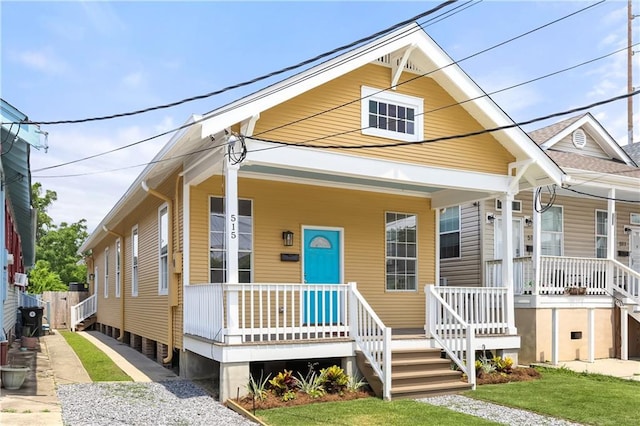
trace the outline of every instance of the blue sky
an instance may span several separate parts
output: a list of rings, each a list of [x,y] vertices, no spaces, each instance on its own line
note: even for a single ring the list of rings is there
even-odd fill
[[[209,92],[295,63],[370,34],[436,6],[440,2],[146,2],[1,2],[0,7],[1,21],[1,96],[35,121],[71,119],[129,111]],[[262,83],[215,97],[133,117],[86,124],[42,126],[49,134],[49,152],[32,150],[31,162],[34,180],[58,192],[59,198],[49,213],[56,222],[87,219],[91,231],[136,178],[142,166],[109,173],[90,174],[147,162],[168,141],[166,137],[89,161],[41,172],[37,169],[103,152],[179,126],[193,113],[203,113],[266,85]],[[613,52],[627,45],[627,1],[609,1],[501,47],[460,63],[461,67],[488,93]],[[596,2],[571,1],[509,2],[484,0],[455,15],[426,27],[427,33],[456,61]],[[626,92],[626,53],[619,53],[589,65],[493,96],[494,100],[517,122],[594,102]],[[591,110],[620,145],[627,142],[626,101]],[[639,99],[635,97],[635,141],[640,140]],[[634,56],[634,86],[640,86],[640,53]],[[640,42],[640,19],[634,19],[634,42]],[[551,123],[543,122],[525,127],[528,131]],[[634,0],[634,14],[640,14],[640,1]],[[50,177],[87,173],[81,177]]]

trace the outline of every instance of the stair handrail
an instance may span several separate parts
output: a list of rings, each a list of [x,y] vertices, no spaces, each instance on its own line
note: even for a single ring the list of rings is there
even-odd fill
[[[426,326],[427,334],[433,338],[445,351],[449,357],[467,377],[468,383],[472,385],[473,390],[476,386],[475,353],[474,345],[475,333],[474,327],[463,320],[456,312],[440,295],[436,290],[435,286],[431,284],[425,287],[428,320]],[[466,358],[462,355],[466,352]]]
[[[614,269],[616,268],[620,270],[630,278],[634,279],[633,281],[629,280],[626,283],[626,288],[613,278],[615,278],[619,275],[615,272],[612,278],[612,289],[622,294],[626,297],[632,299],[636,304],[640,305],[640,273],[639,273],[618,261],[614,259],[610,260]]]
[[[83,301],[75,305],[70,308],[70,321],[71,331],[76,331],[76,326],[84,320],[97,312],[97,295],[93,294]]]
[[[350,288],[349,295],[350,333],[355,342],[371,365],[373,370],[377,374],[381,381],[383,386],[383,398],[386,400],[391,400],[391,327],[386,327],[366,300],[358,290],[355,281],[348,284]]]

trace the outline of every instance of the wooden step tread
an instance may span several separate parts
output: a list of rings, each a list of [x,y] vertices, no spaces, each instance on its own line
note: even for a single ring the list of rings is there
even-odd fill
[[[417,385],[405,385],[393,386],[391,389],[391,395],[397,394],[428,392],[433,392],[449,390],[453,392],[469,389],[473,386],[466,382],[457,380],[455,381],[440,383],[433,383]]]
[[[451,364],[451,360],[442,358],[416,358],[398,359],[394,359],[392,356],[392,366],[411,365],[445,365],[449,366]]]
[[[451,370],[428,370],[426,371],[418,371],[396,372],[392,372],[392,379],[422,378],[447,377],[461,377],[462,375],[461,371]]]

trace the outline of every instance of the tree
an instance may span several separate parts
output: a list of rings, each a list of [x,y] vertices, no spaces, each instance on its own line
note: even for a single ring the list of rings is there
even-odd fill
[[[84,282],[87,270],[81,255],[77,254],[79,247],[88,236],[85,218],[70,224],[63,222],[58,226],[54,224],[53,219],[47,214],[47,210],[57,198],[57,192],[49,190],[43,191],[42,185],[37,182],[32,185],[32,204],[37,210],[36,251],[36,265],[29,273],[29,293],[40,293],[44,291],[55,291],[66,290],[69,282]]]

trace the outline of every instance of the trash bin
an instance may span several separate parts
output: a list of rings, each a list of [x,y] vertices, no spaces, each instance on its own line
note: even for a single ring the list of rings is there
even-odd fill
[[[70,282],[69,285],[69,291],[80,292],[88,291],[88,285],[85,283],[74,282]]]
[[[42,321],[44,309],[43,307],[20,307],[21,315],[22,319],[22,323],[23,331],[25,327],[29,327],[29,335],[35,337],[42,337]]]

